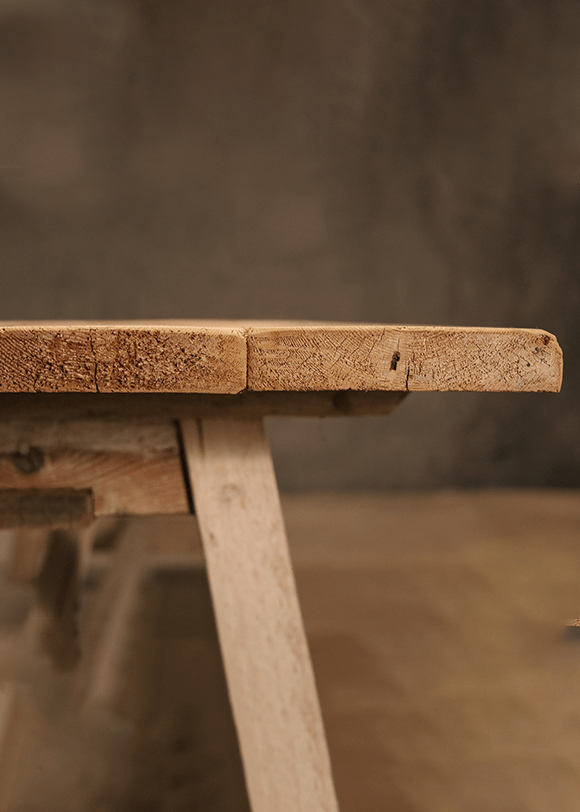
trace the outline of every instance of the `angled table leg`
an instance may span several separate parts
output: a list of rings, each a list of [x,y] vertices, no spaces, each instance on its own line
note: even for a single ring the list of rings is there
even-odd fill
[[[289,554],[272,460],[261,420],[213,419],[182,421],[183,439],[203,545],[230,697],[243,761],[252,812],[338,812],[332,778],[330,763],[309,653],[302,622]]]

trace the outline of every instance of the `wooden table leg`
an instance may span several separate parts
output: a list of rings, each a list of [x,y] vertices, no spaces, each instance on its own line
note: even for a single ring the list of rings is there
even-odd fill
[[[184,444],[203,545],[232,708],[238,735],[252,812],[338,812],[324,729],[292,571],[273,466],[261,420],[212,419],[183,421],[182,426]]]

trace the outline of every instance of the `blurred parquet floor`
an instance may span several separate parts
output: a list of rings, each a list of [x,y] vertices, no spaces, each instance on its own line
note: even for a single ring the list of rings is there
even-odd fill
[[[566,632],[566,621],[580,616],[580,496],[577,492],[498,491],[285,496],[283,502],[298,586],[317,679],[342,812],[575,812],[580,806],[580,638]],[[228,710],[207,585],[194,539],[194,519],[176,518],[130,521],[122,535],[156,560],[140,580],[131,611],[125,614],[125,645],[109,707],[86,707],[87,666],[57,673],[35,642],[34,610],[14,621],[14,601],[4,600],[3,676],[17,686],[24,710],[5,805],[8,812],[247,812],[238,755]],[[81,608],[81,651],[94,630],[98,592],[107,586],[86,575]]]

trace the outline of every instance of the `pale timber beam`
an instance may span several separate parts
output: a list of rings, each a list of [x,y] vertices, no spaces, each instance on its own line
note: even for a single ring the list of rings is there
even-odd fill
[[[207,420],[182,422],[185,447],[233,713],[240,746],[252,812],[338,812],[328,752],[308,648],[303,627],[289,555],[273,466],[261,421]]]

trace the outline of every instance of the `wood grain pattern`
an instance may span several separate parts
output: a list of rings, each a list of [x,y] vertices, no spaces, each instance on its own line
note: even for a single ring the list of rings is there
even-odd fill
[[[49,491],[62,488],[79,490],[88,488],[93,494],[95,516],[135,514],[189,513],[188,498],[183,478],[179,447],[174,424],[170,420],[82,420],[76,421],[40,420],[0,421],[0,489],[15,489]]]
[[[255,390],[340,390],[344,389],[430,391],[464,390],[471,391],[559,391],[562,374],[562,353],[553,335],[539,330],[434,327],[342,326],[321,327],[306,326],[251,330],[248,347],[248,388]]]
[[[338,812],[329,759],[307,644],[300,614],[272,462],[261,422],[211,419],[181,424],[232,706],[241,749],[252,812]]]
[[[179,321],[124,324],[73,323],[69,324],[0,323],[0,392],[64,392],[139,393],[154,392],[234,394],[247,389],[255,391],[321,391],[352,390],[421,391],[455,390],[486,391],[559,391],[562,374],[562,353],[554,336],[542,330],[268,322]]]
[[[233,393],[244,389],[246,381],[246,340],[242,330],[225,326],[220,328],[191,325],[95,325],[5,324],[0,327],[0,391],[73,392],[200,392]]]

